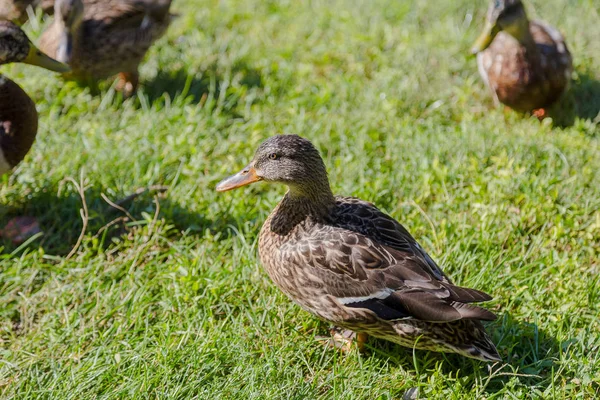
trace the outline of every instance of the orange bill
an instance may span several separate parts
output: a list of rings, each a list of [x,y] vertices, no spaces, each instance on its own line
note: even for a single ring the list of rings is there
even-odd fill
[[[223,180],[215,187],[218,192],[222,192],[230,190],[256,182],[261,180],[252,164],[250,164],[236,174],[229,177]]]

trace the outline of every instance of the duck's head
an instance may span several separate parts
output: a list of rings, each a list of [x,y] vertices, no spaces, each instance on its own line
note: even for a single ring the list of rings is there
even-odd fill
[[[525,10],[521,0],[492,0],[489,7],[485,27],[477,40],[472,47],[471,53],[476,54],[484,50],[490,45],[497,34],[501,31],[505,31],[521,42],[528,33],[529,24]]]
[[[60,31],[60,36],[58,42],[56,57],[60,61],[67,64],[71,61],[73,48],[73,39],[83,20],[84,10],[84,6],[82,0],[56,0],[54,6],[54,14],[55,22],[58,26]]]
[[[286,184],[290,189],[290,193],[295,196],[311,198],[332,197],[325,166],[318,151],[311,142],[296,135],[277,135],[266,140],[259,146],[251,162],[238,173],[223,180],[217,185],[216,190],[221,192],[230,190],[256,182],[262,181]]]
[[[38,66],[57,72],[65,72],[69,71],[69,67],[47,56],[34,46],[23,31],[14,23],[7,21],[0,21],[0,64],[15,62],[20,62]]]

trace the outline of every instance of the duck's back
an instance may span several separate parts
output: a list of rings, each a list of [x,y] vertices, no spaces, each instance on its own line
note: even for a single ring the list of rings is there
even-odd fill
[[[542,21],[530,21],[530,28],[531,35],[535,43],[535,50],[531,51],[517,41],[514,37],[504,32],[499,33],[489,47],[478,55],[478,61],[480,73],[498,101],[516,110],[525,112],[549,106],[559,98],[568,86],[572,71],[572,59],[563,37],[556,29]]]
[[[23,159],[33,144],[37,132],[38,122],[38,117],[35,105],[28,95],[15,83],[4,76],[0,75],[0,175],[9,171]]]
[[[420,258],[423,262],[423,266],[430,274],[440,281],[451,282],[435,262],[425,251],[405,228],[396,220],[383,212],[371,203],[357,198],[337,196],[335,211],[332,215],[333,222],[337,227],[359,233],[376,242],[393,249]]]
[[[418,257],[429,274],[441,281],[450,282],[439,267],[401,224],[369,202],[353,197],[336,196],[334,205],[322,220],[316,220],[310,217],[304,217],[301,211],[292,207],[286,207],[287,196],[282,201],[264,223],[259,239],[259,249],[262,257],[267,258],[274,255],[281,247],[304,240],[318,242],[340,240],[339,247],[345,247],[348,243],[353,243],[354,239],[348,239],[344,236],[355,235],[371,243],[373,247],[383,246],[411,256]]]

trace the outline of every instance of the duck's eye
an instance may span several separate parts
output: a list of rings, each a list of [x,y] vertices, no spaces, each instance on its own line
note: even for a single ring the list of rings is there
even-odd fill
[[[279,156],[275,153],[270,153],[272,154],[268,154],[270,155],[268,156],[270,160],[276,160],[278,157]]]

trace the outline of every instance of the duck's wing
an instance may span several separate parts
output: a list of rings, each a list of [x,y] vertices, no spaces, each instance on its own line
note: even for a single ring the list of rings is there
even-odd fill
[[[550,81],[556,87],[563,89],[565,80],[570,80],[572,73],[572,57],[562,34],[556,28],[545,22],[540,20],[530,21],[530,29],[531,33],[540,53],[540,62],[546,74],[546,79]]]
[[[407,230],[397,221],[377,208],[374,204],[363,200],[351,197],[336,197],[337,201],[332,223],[336,226],[360,233],[377,242],[398,251],[414,257],[420,260],[423,268],[431,275],[440,280],[450,282],[438,265],[417,242]]]
[[[423,250],[419,247],[413,251],[416,242],[409,235],[405,238],[389,224],[390,217],[384,218],[372,209],[372,218],[368,217],[365,211],[361,209],[360,219],[369,219],[360,229],[356,229],[356,219],[351,229],[334,225],[318,224],[295,240],[290,240],[279,249],[284,260],[303,267],[304,271],[315,276],[327,293],[343,306],[371,310],[379,318],[389,320],[411,318],[434,322],[445,322],[463,319],[495,320],[496,316],[487,310],[468,303],[491,300],[490,296],[480,291],[453,285],[438,273],[434,273]],[[387,238],[394,246],[382,243],[383,238]],[[377,226],[377,234],[370,230]],[[359,231],[370,231],[368,235]]]

